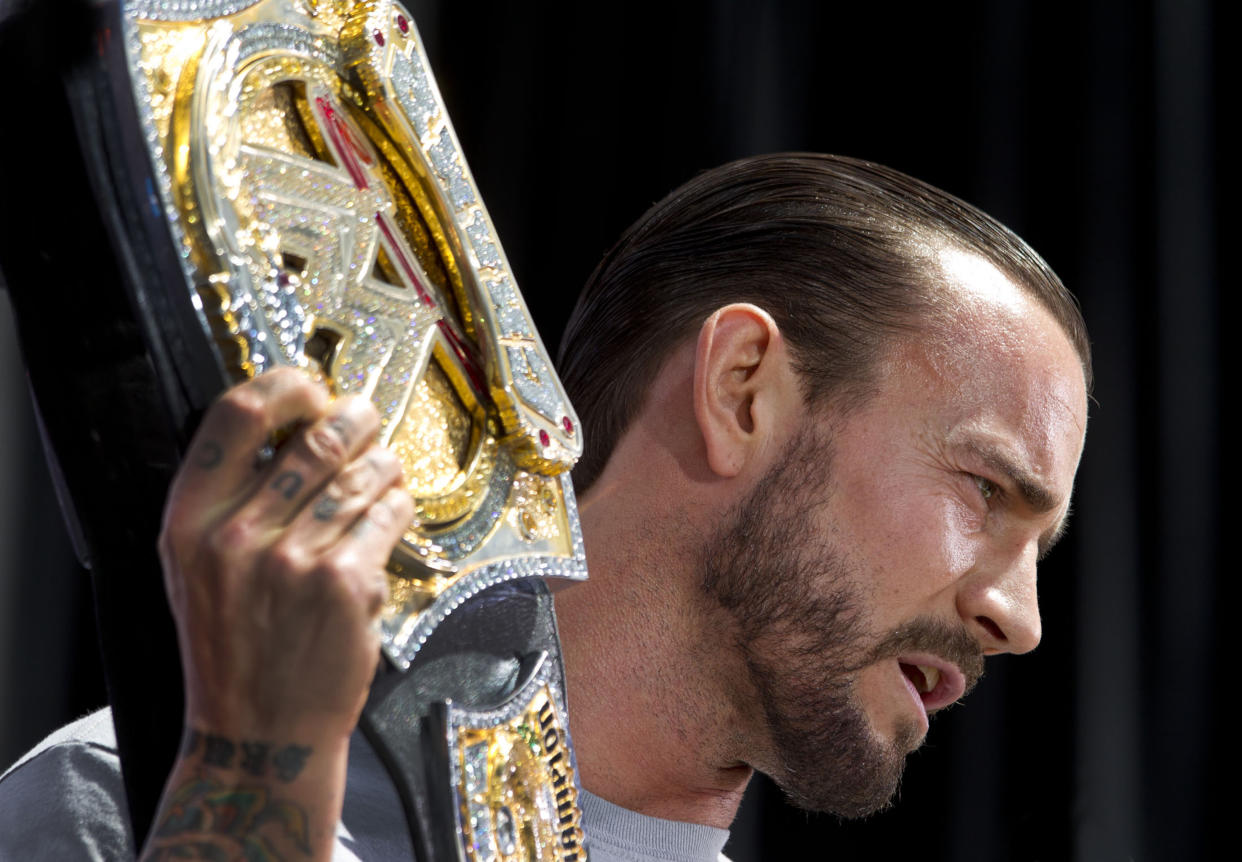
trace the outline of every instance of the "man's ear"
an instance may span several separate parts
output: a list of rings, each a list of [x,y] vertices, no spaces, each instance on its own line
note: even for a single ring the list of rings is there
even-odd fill
[[[759,307],[746,303],[723,306],[706,319],[700,330],[695,353],[694,392],[695,416],[705,444],[708,465],[718,476],[731,477],[740,474],[750,460],[767,452],[774,433],[778,431],[780,415],[794,406],[790,399],[801,401],[795,375],[782,334],[771,316]]]

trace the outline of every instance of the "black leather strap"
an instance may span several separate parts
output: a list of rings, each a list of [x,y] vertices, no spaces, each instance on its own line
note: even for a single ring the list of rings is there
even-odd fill
[[[177,748],[183,714],[180,663],[155,549],[163,500],[194,412],[158,350],[153,350],[151,321],[161,314],[141,299],[160,284],[159,253],[172,254],[168,241],[156,242],[134,224],[144,217],[133,190],[143,185],[113,158],[124,145],[109,92],[107,59],[100,55],[96,11],[79,2],[34,3],[5,24],[0,60],[9,88],[7,109],[15,120],[0,138],[0,259],[13,303],[24,358],[46,445],[62,480],[59,494],[67,517],[81,537],[80,558],[90,569],[95,592],[103,662],[116,725],[130,812],[137,841],[143,841]],[[19,132],[39,128],[38,136]]]

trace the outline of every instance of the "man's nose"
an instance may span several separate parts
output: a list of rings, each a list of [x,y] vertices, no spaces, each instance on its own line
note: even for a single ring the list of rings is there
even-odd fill
[[[977,572],[963,583],[958,595],[958,612],[987,654],[1006,653],[1020,654],[1033,650],[1039,643],[1042,632],[1037,593],[1036,576],[1037,547],[1032,543],[1020,549],[1016,549],[1005,559],[996,559],[987,571]]]

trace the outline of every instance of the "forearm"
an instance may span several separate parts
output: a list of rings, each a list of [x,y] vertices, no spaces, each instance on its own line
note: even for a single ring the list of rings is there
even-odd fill
[[[332,856],[335,831],[343,801],[349,739],[334,740],[234,738],[202,731],[190,731],[170,775],[152,829],[140,860],[243,858],[257,860],[328,860]]]
[[[384,564],[414,513],[397,458],[374,442],[381,421],[374,407],[360,396],[331,401],[328,391],[295,370],[277,369],[229,390],[206,414],[170,491],[159,548],[179,641],[185,680],[187,737],[165,789],[143,859],[330,859],[344,796],[349,737],[356,725],[379,657],[378,632],[372,625],[388,594]],[[281,429],[294,428],[271,463],[256,463],[255,454]]]

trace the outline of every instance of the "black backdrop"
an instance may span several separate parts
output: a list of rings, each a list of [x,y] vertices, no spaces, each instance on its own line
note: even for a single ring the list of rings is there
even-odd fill
[[[1231,608],[1222,568],[1229,481],[1220,474],[1226,307],[1216,282],[1223,260],[1218,228],[1219,67],[1227,50],[1210,0],[1000,0],[918,5],[722,0],[558,4],[426,1],[411,3],[468,158],[543,335],[553,350],[577,289],[611,241],[653,201],[698,170],[750,153],[794,149],[834,151],[881,161],[930,181],[994,213],[1037,247],[1081,299],[1094,342],[1098,381],[1071,531],[1040,572],[1045,641],[1032,657],[998,659],[968,704],[936,719],[928,745],[912,759],[897,808],[860,824],[789,811],[766,782],[755,783],[729,849],[735,859],[892,857],[905,853],[952,860],[1203,859],[1229,826],[1226,628]],[[85,578],[75,569],[56,518],[17,376],[6,371],[3,386],[0,545],[0,761],[7,762],[61,720],[102,701]]]

